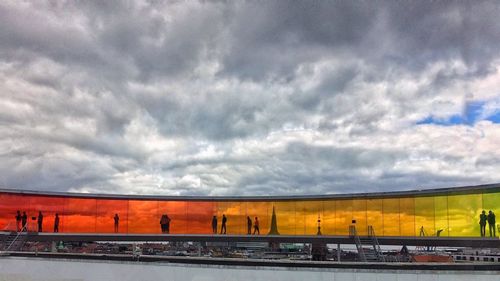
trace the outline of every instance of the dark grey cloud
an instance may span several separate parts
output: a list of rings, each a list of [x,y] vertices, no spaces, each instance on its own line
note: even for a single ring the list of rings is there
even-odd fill
[[[13,188],[128,193],[207,194],[289,194],[357,192],[436,187],[500,181],[495,172],[500,166],[498,124],[484,121],[470,126],[415,125],[429,115],[444,118],[462,113],[466,105],[477,100],[497,107],[500,58],[500,25],[497,19],[500,6],[496,1],[477,1],[473,3],[458,1],[418,2],[278,1],[264,2],[87,1],[83,2],[5,2],[0,4],[0,167],[0,185]]]

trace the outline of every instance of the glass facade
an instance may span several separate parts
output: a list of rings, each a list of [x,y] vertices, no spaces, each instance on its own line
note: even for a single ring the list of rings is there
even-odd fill
[[[378,236],[432,236],[469,237],[480,236],[479,214],[483,211],[496,213],[500,212],[500,187],[494,189],[464,192],[432,193],[421,195],[417,193],[401,196],[379,194],[375,196],[368,195],[336,198],[285,198],[279,199],[265,198],[259,199],[237,198],[214,200],[209,198],[195,199],[150,199],[146,197],[107,197],[64,194],[53,195],[15,192],[0,192],[0,230],[16,230],[16,211],[26,212],[28,219],[35,226],[41,211],[43,215],[42,227],[44,232],[54,232],[55,216],[59,216],[58,232],[73,233],[103,233],[158,234],[162,233],[160,218],[166,214],[169,218],[169,234],[212,234],[212,217],[217,216],[217,234],[221,231],[223,214],[226,218],[226,233],[240,235],[254,232],[255,217],[258,217],[260,235],[267,235],[273,229],[272,218],[274,210],[277,229],[280,235],[317,235],[321,225],[321,235],[348,235],[349,226],[355,224],[359,235],[366,235],[368,226],[372,226]],[[489,236],[489,225],[485,236]]]

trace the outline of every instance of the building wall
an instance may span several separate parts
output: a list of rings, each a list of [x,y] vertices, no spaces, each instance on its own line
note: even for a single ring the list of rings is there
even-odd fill
[[[306,280],[331,281],[335,280],[356,281],[440,281],[477,281],[482,280],[495,281],[500,280],[500,274],[496,271],[466,271],[404,270],[329,269],[309,268],[294,268],[242,266],[227,266],[159,264],[107,261],[98,261],[100,262],[54,259],[45,259],[10,257],[0,257],[0,280],[19,281],[70,281],[111,281],[115,280],[126,281],[147,281],[151,280],[188,281],[237,281],[241,280],[266,281],[301,281]]]
[[[247,234],[247,216],[253,220],[258,216],[260,223],[260,233],[265,235],[269,232],[273,207],[276,213],[277,223],[280,234],[297,235],[316,235],[318,228],[318,219],[321,223],[321,231],[323,235],[347,235],[349,226],[355,220],[358,233],[362,235],[367,233],[367,225],[373,226],[378,236],[419,236],[422,228],[427,236],[435,236],[439,230],[441,236],[465,237],[480,236],[479,215],[482,210],[491,210],[497,214],[500,210],[500,192],[487,192],[471,194],[462,194],[414,196],[383,198],[339,198],[315,200],[239,201],[204,201],[154,200],[134,198],[130,199],[113,198],[56,196],[0,192],[0,229],[15,229],[15,211],[26,211],[29,217],[37,217],[39,210],[44,214],[43,227],[44,231],[53,231],[54,217],[57,212],[60,217],[59,231],[70,233],[114,233],[113,215],[118,214],[120,218],[119,233],[161,233],[159,224],[162,214],[167,214],[171,218],[170,233],[181,234],[212,234],[211,222],[214,215],[218,217],[219,231],[223,213],[227,216],[227,234]]]

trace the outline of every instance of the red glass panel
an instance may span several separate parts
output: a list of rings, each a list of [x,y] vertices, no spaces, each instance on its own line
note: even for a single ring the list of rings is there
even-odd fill
[[[29,196],[29,209],[28,216],[32,223],[39,232],[38,226],[37,219],[38,221],[39,212],[42,212],[43,217],[42,224],[42,228],[43,232],[51,232],[55,231],[55,215],[59,213],[60,221],[59,226],[59,230],[61,230],[61,217],[63,213],[65,206],[65,198],[61,197],[34,196]],[[34,221],[33,218],[37,218]]]
[[[18,209],[22,213],[23,211],[27,211],[29,197],[21,195],[17,195],[6,193],[0,193],[0,230],[16,230],[16,214]]]
[[[176,233],[180,234],[187,233],[187,225],[188,227],[187,218],[187,201],[159,201],[158,214],[161,217],[164,213],[171,219],[170,224],[170,233]]]
[[[97,199],[97,207],[96,228],[96,232],[101,233],[110,233],[114,232],[123,233],[127,233],[128,223],[128,200],[117,200]],[[115,219],[114,221],[115,214],[118,215],[117,228],[115,232]]]
[[[158,201],[136,200],[129,200],[128,211],[128,233],[161,233],[160,222],[160,217],[158,209]]]
[[[96,199],[76,198],[69,198],[69,197],[65,199],[65,203],[64,212],[62,218],[62,222],[60,226],[60,232],[87,233],[91,233],[95,232],[96,228]]]
[[[213,215],[216,215],[216,202],[187,202],[188,210],[187,214],[188,218],[188,226],[187,224],[188,233],[193,234],[212,234],[212,221]]]

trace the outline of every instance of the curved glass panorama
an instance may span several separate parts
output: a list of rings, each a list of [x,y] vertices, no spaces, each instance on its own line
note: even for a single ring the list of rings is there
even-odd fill
[[[500,212],[500,185],[479,188],[475,187],[417,192],[409,192],[334,196],[308,197],[297,198],[289,197],[215,198],[152,197],[72,194],[45,194],[34,192],[0,191],[0,230],[14,230],[16,223],[16,211],[26,212],[28,218],[35,226],[40,210],[43,215],[43,232],[54,232],[55,214],[59,216],[58,231],[66,233],[103,233],[162,234],[160,223],[163,215],[169,215],[169,234],[213,234],[213,216],[217,217],[217,232],[220,234],[223,214],[227,219],[227,234],[248,234],[248,217],[252,222],[251,232],[254,231],[255,216],[259,221],[260,235],[270,234],[274,208],[277,230],[280,235],[318,235],[318,225],[321,225],[321,235],[348,235],[349,226],[355,224],[359,235],[366,235],[368,226],[372,226],[378,236],[434,236],[438,235],[455,237],[480,236],[479,216],[482,211]],[[117,229],[115,229],[115,213],[119,217]],[[489,236],[489,225],[486,225],[486,236]],[[496,222],[493,227],[496,231]]]

